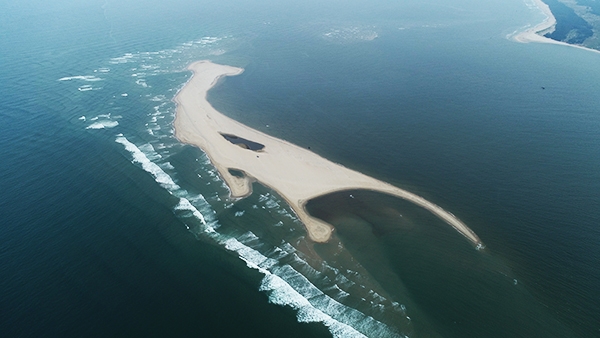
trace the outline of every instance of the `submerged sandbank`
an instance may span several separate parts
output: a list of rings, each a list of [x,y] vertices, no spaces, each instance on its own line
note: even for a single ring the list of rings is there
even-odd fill
[[[207,92],[222,77],[242,74],[243,69],[214,63],[207,61],[198,61],[187,67],[194,72],[192,77],[175,98],[177,105],[177,114],[174,122],[175,134],[180,141],[197,146],[205,152],[229,187],[233,198],[240,198],[251,194],[251,185],[254,180],[278,192],[287,202],[296,213],[305,226],[311,239],[317,242],[326,242],[330,237],[333,230],[332,226],[309,215],[305,208],[305,202],[318,196],[340,190],[365,189],[387,193],[410,201],[428,210],[454,228],[479,248],[483,245],[475,233],[454,215],[419,196],[330,161],[308,150],[248,127],[222,114],[212,107],[206,98]],[[225,135],[243,139],[265,146],[259,150],[254,150],[234,144],[222,136]]]

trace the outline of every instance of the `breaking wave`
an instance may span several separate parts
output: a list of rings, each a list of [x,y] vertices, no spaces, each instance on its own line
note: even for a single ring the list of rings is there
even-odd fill
[[[301,322],[319,322],[324,324],[335,337],[401,337],[396,330],[357,310],[343,304],[323,292],[297,269],[305,270],[311,274],[319,273],[302,260],[295,248],[287,242],[273,248],[265,244],[253,233],[248,231],[236,237],[219,232],[219,226],[214,210],[202,195],[190,193],[181,187],[165,170],[170,170],[170,163],[148,143],[138,147],[121,134],[117,134],[115,141],[123,146],[132,157],[132,162],[151,174],[155,181],[172,195],[179,198],[177,203],[172,206],[173,213],[178,216],[189,230],[196,235],[213,240],[228,250],[237,254],[249,268],[256,269],[264,275],[259,290],[268,294],[271,303],[283,306],[289,306],[297,311],[297,319]],[[278,204],[271,195],[265,194],[259,198],[268,208],[277,208]],[[340,285],[333,283],[332,289],[337,288],[340,299],[349,294],[342,290],[343,278]],[[237,216],[243,216],[243,212]]]
[[[116,121],[104,120],[106,121],[98,121],[93,123],[86,127],[86,129],[107,129],[116,127],[119,123]]]
[[[395,311],[392,302],[369,291],[359,277],[353,275],[354,271],[338,270],[321,261],[318,269],[313,268],[315,262],[284,240],[275,245],[264,238],[260,238],[247,228],[228,225],[222,227],[218,220],[215,208],[219,210],[233,208],[235,204],[223,197],[229,189],[207,157],[198,157],[198,178],[211,188],[204,195],[186,190],[177,180],[179,174],[173,164],[178,165],[171,157],[182,146],[173,134],[174,105],[164,91],[149,85],[151,77],[160,74],[181,72],[181,64],[197,59],[198,51],[207,54],[222,50],[225,37],[207,37],[185,43],[175,48],[154,52],[127,53],[109,60],[110,67],[100,68],[95,71],[110,80],[112,74],[127,73],[131,84],[143,93],[138,97],[147,99],[149,109],[143,134],[138,135],[143,142],[131,141],[121,133],[115,136],[114,141],[123,146],[132,162],[152,176],[153,180],[174,197],[169,207],[173,213],[191,233],[200,238],[214,242],[238,256],[250,268],[257,270],[264,275],[258,291],[266,293],[271,303],[296,309],[298,322],[319,322],[324,324],[335,337],[395,337],[402,336],[396,329],[376,319],[389,320],[380,309]],[[273,217],[272,223],[264,224],[280,232],[290,230],[290,224],[299,225],[299,220],[280,198],[270,193],[260,194],[251,209],[262,209]],[[78,115],[78,119],[87,125],[85,129],[105,129],[118,127],[122,116],[104,112],[94,117]],[[127,110],[116,101],[129,96],[135,100],[139,95],[128,95],[122,87],[112,98],[118,104],[109,106],[106,110],[125,115]],[[87,76],[62,77],[60,81],[98,81],[102,79]],[[230,211],[233,218],[247,218],[249,210],[239,209]],[[75,82],[79,90],[95,90],[92,86]],[[362,297],[350,294],[358,288],[366,294]],[[123,122],[119,132],[127,132],[127,123]],[[178,88],[171,88],[168,92],[175,92]]]
[[[90,82],[102,81],[104,79],[93,76],[85,76],[79,75],[81,76],[75,76],[65,77],[58,79],[58,81],[62,81],[79,80]]]

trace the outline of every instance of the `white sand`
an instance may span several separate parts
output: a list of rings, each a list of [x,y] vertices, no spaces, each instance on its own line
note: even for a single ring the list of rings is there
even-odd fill
[[[198,61],[187,67],[195,73],[190,80],[178,94],[175,99],[178,106],[174,124],[176,137],[183,142],[197,146],[205,152],[229,187],[233,198],[239,198],[251,194],[251,183],[253,179],[278,192],[287,202],[296,213],[305,226],[311,239],[318,242],[327,242],[333,230],[332,226],[309,215],[305,209],[305,203],[312,198],[336,191],[350,189],[367,189],[387,193],[410,201],[430,211],[453,227],[478,247],[483,245],[476,234],[452,214],[419,196],[330,161],[310,151],[283,140],[278,139],[248,127],[220,113],[212,107],[206,99],[207,91],[223,76],[232,76],[242,73],[243,69],[212,63],[208,61]],[[252,151],[233,144],[225,139],[220,133],[230,134],[265,145],[262,151]],[[235,177],[229,173],[228,168],[242,171],[246,174],[246,178]]]
[[[533,42],[554,44],[578,48],[597,53],[600,53],[600,51],[582,46],[578,45],[569,44],[565,42],[555,40],[542,36],[545,34],[552,31],[554,26],[556,25],[556,20],[549,7],[549,6],[540,0],[533,0],[534,4],[539,8],[546,17],[542,22],[535,26],[517,34],[512,37],[516,42],[527,43]]]
[[[533,27],[521,32],[513,37],[516,41],[524,43],[535,42],[547,43],[566,44],[540,35],[545,33],[551,31],[556,24],[556,20],[549,8],[549,6],[540,0],[533,0],[534,3],[546,17],[542,22]]]

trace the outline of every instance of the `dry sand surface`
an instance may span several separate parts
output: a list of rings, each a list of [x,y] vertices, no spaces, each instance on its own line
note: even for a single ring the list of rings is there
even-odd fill
[[[556,20],[549,8],[549,6],[540,0],[533,0],[534,4],[541,10],[546,17],[542,22],[535,26],[517,34],[513,37],[516,41],[524,43],[532,42],[553,43],[561,44],[560,42],[540,35],[552,31],[554,26],[556,25]]]
[[[597,53],[600,53],[600,51],[582,46],[554,40],[543,36],[545,34],[553,31],[556,24],[556,20],[549,7],[549,6],[540,0],[533,0],[534,4],[541,10],[546,17],[542,22],[535,26],[519,33],[511,37],[516,41],[523,43],[535,42],[542,43],[547,43],[573,47]]]
[[[430,211],[453,227],[479,248],[483,246],[476,234],[452,214],[419,196],[330,161],[310,151],[280,139],[275,138],[246,126],[222,114],[212,107],[206,98],[207,91],[222,77],[241,74],[244,69],[203,61],[192,63],[188,68],[193,71],[193,76],[176,96],[177,112],[174,124],[176,137],[183,142],[197,146],[205,152],[229,187],[233,198],[241,198],[252,193],[252,181],[255,180],[279,193],[293,209],[305,226],[311,239],[318,242],[326,242],[330,237],[333,230],[332,226],[309,215],[305,209],[305,203],[312,198],[335,191],[351,189],[366,189],[390,194],[410,201]],[[245,149],[226,140],[221,134],[232,135],[264,145],[263,149],[256,151]],[[245,177],[241,178],[230,173],[229,168],[244,172]]]

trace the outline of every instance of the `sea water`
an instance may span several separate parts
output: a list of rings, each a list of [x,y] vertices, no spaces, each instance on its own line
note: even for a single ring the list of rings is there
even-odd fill
[[[2,227],[0,231],[2,331],[9,336],[53,335],[356,336],[386,337],[405,336],[593,336],[600,328],[598,250],[599,171],[598,54],[565,46],[514,43],[509,36],[544,18],[531,4],[518,1],[484,3],[457,0],[450,3],[329,2],[181,2],[1,2],[0,7],[2,151],[0,160]],[[215,108],[255,128],[306,147],[330,159],[420,194],[459,217],[480,236],[487,247],[478,251],[442,221],[405,201],[363,191],[344,192],[310,201],[310,211],[336,225],[336,234],[328,244],[312,244],[294,213],[276,193],[255,183],[253,195],[240,201],[229,200],[229,191],[208,159],[199,149],[179,143],[173,136],[174,96],[191,76],[184,66],[200,58],[246,68],[242,75],[225,80],[208,94]]]

